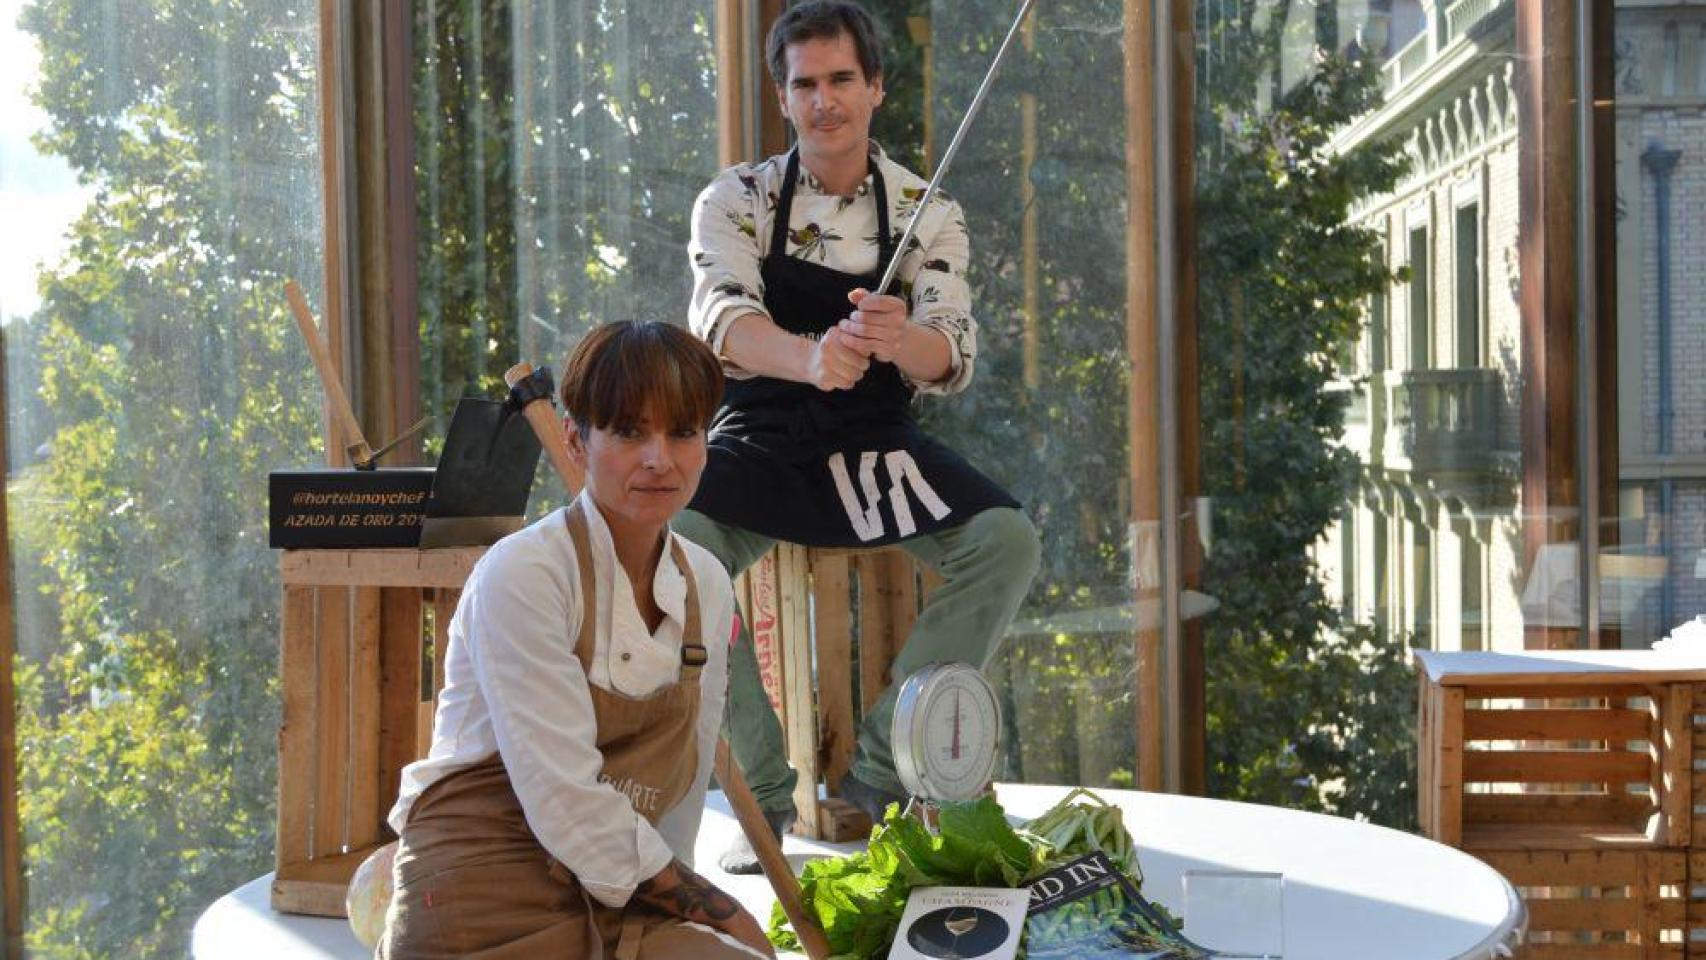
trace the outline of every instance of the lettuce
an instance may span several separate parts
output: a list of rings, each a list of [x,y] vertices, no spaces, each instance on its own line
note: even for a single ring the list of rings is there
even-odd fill
[[[803,901],[824,929],[834,960],[864,960],[885,955],[895,933],[910,892],[914,887],[948,885],[1016,888],[1040,870],[1051,851],[1046,844],[1013,828],[995,799],[987,797],[968,803],[942,804],[934,836],[915,818],[902,815],[898,806],[890,806],[883,823],[874,829],[867,850],[845,856],[808,861],[801,876]],[[779,904],[773,909],[767,936],[778,949],[799,951],[800,945]]]

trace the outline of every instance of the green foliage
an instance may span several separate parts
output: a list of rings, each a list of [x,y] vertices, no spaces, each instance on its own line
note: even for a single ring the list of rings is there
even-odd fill
[[[417,157],[418,303],[423,350],[423,392],[427,412],[447,415],[462,395],[498,396],[504,388],[502,373],[517,359],[517,253],[515,240],[514,111],[511,5],[501,0],[472,3],[414,4],[414,132]]]
[[[935,834],[914,817],[903,815],[898,806],[891,804],[883,823],[874,830],[867,849],[849,855],[808,861],[801,876],[802,904],[818,919],[835,958],[858,960],[883,954],[891,943],[912,888],[926,886],[1016,887],[1039,871],[1051,849],[1034,838],[1028,839],[1013,829],[996,800],[986,796],[974,802],[942,804]],[[800,946],[779,904],[774,905],[768,935],[779,948],[798,951]]]
[[[1306,78],[1261,110],[1254,101],[1280,54],[1280,26],[1255,26],[1247,17],[1215,25],[1232,54],[1214,64],[1224,82],[1205,91],[1210,108],[1199,111],[1197,204],[1203,493],[1213,502],[1214,544],[1206,559],[1202,588],[1222,603],[1202,628],[1207,673],[1208,777],[1210,794],[1369,817],[1399,827],[1413,824],[1413,702],[1403,640],[1344,622],[1327,597],[1309,552],[1353,498],[1358,462],[1339,443],[1347,398],[1328,389],[1339,356],[1360,335],[1364,302],[1395,279],[1381,265],[1375,233],[1348,223],[1353,202],[1392,189],[1403,169],[1397,144],[1381,144],[1340,155],[1329,147],[1333,132],[1378,105],[1378,76],[1374,63],[1321,54]]]
[[[313,381],[280,292],[287,276],[318,286],[319,193],[312,5],[273,2],[37,0],[20,19],[43,53],[37,101],[53,121],[36,144],[70,161],[95,198],[73,227],[67,260],[39,277],[42,307],[8,330],[8,348],[30,351],[15,367],[34,375],[10,385],[14,396],[35,397],[42,456],[15,462],[9,491],[21,588],[35,586],[33,626],[58,629],[55,637],[25,637],[20,683],[22,808],[29,875],[28,949],[37,957],[182,956],[192,919],[208,902],[270,866],[275,778],[277,589],[275,559],[266,548],[262,483],[269,468],[312,461],[320,421]]]
[[[415,130],[422,402],[426,412],[447,417],[462,395],[499,396],[506,390],[500,376],[518,359],[560,370],[562,361],[583,333],[605,320],[634,318],[684,321],[691,280],[684,248],[693,199],[716,172],[715,52],[712,40],[713,4],[513,4],[501,0],[413,5]],[[546,464],[532,502],[537,512],[563,502],[562,488]]]

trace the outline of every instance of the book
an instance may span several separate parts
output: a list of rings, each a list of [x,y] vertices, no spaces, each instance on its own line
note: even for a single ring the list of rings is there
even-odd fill
[[[1106,958],[1166,960],[1200,960],[1214,955],[1184,937],[1179,925],[1167,911],[1144,898],[1134,883],[1104,854],[1096,851],[1050,871],[1030,884],[1025,947],[1029,960]]]
[[[923,887],[912,890],[887,958],[891,960],[1013,960],[1017,952],[1031,894],[1025,888]]]

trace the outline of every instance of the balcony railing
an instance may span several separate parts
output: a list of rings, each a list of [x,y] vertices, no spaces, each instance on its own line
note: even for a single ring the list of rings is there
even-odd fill
[[[1440,43],[1441,49],[1465,36],[1478,24],[1499,7],[1510,0],[1457,0],[1446,8],[1445,17],[1445,35]]]
[[[1385,92],[1391,96],[1420,76],[1431,62],[1449,52],[1496,12],[1513,5],[1515,0],[1456,0],[1446,7],[1442,18],[1436,21],[1430,16],[1428,26],[1393,54],[1382,67]]]
[[[1441,479],[1456,475],[1490,473],[1498,467],[1500,450],[1498,422],[1502,395],[1502,376],[1495,368],[1416,370],[1384,375],[1376,384],[1384,389],[1382,460],[1387,469],[1404,470]]]
[[[1385,83],[1385,90],[1388,95],[1394,93],[1418,74],[1431,58],[1430,32],[1425,29],[1389,59],[1382,67]]]

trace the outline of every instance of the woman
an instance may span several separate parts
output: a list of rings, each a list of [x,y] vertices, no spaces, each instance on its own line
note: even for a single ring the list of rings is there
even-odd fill
[[[705,428],[720,398],[723,375],[709,348],[681,329],[655,322],[606,324],[588,335],[570,357],[562,389],[568,447],[587,484],[572,504],[494,545],[474,569],[450,626],[448,656],[429,756],[407,767],[390,821],[401,837],[381,958],[713,958],[774,956],[755,918],[689,867],[723,707],[734,604],[728,576],[709,552],[671,533],[667,522],[691,499],[706,459]]]

